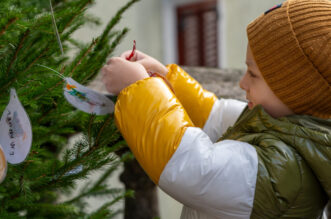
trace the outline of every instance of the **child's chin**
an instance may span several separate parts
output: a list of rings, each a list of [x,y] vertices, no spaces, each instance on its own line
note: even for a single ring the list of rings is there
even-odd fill
[[[254,104],[252,102],[248,102],[248,107],[249,109],[253,109],[254,108]]]

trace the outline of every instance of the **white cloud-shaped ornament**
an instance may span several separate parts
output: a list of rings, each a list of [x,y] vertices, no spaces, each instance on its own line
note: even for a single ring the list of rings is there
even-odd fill
[[[10,92],[10,99],[9,103],[3,113],[0,122],[0,143],[3,149],[4,154],[5,158],[9,163],[13,164],[17,164],[23,162],[26,158],[30,151],[32,142],[32,132],[30,120],[28,116],[18,98],[15,89],[12,88]],[[0,158],[2,158],[1,153],[0,154]]]
[[[87,113],[99,115],[104,115],[112,113],[114,110],[114,103],[108,98],[104,95],[88,88],[80,84],[71,78],[65,78],[66,83],[64,89],[64,95],[68,102],[72,105],[78,109]]]

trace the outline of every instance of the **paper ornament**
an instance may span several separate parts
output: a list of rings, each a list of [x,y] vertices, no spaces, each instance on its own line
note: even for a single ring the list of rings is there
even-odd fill
[[[92,113],[98,115],[105,115],[114,112],[114,103],[110,99],[105,96],[86,87],[80,84],[71,78],[66,78],[60,73],[46,66],[40,65],[57,73],[58,76],[62,78],[66,82],[64,88],[64,95],[68,102],[72,105],[78,109],[90,114]],[[61,52],[62,56],[64,55],[63,48],[60,36],[57,27],[53,9],[51,0],[50,1],[50,6],[52,18],[54,29]]]
[[[78,109],[91,114],[92,113],[98,115],[103,115],[112,113],[114,110],[114,103],[108,98],[104,95],[88,88],[80,84],[71,78],[65,78],[64,95],[68,102]]]
[[[23,162],[26,158],[30,151],[32,142],[32,133],[31,124],[28,116],[18,98],[15,89],[12,88],[10,92],[10,99],[9,103],[3,113],[1,118],[0,125],[0,144],[2,145],[7,161],[12,164],[17,164]]]
[[[5,155],[2,147],[1,146],[0,144],[0,183],[3,182],[4,178],[5,179],[7,172],[7,163]]]

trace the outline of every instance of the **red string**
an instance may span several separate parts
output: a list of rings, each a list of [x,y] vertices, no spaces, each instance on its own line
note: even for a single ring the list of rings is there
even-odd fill
[[[133,48],[131,54],[130,54],[128,58],[127,56],[127,60],[129,60],[129,62],[134,55],[135,55],[136,46],[136,42],[134,39],[133,44]]]

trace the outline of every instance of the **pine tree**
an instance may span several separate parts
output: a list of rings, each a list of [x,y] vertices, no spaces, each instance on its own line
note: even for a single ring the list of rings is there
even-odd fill
[[[123,197],[132,195],[132,192],[108,187],[105,181],[122,161],[130,158],[131,154],[125,154],[119,158],[113,154],[126,144],[115,126],[113,115],[101,116],[90,115],[75,109],[66,101],[63,95],[64,82],[51,69],[59,72],[66,77],[71,77],[80,83],[86,85],[95,77],[105,62],[128,31],[127,27],[116,31],[115,28],[124,12],[138,0],[132,0],[119,10],[109,22],[101,35],[87,44],[79,42],[72,38],[72,33],[86,23],[99,24],[98,19],[86,13],[86,9],[95,1],[91,0],[52,0],[58,31],[62,42],[64,54],[62,55],[54,29],[49,0],[31,0],[27,1],[13,0],[0,0],[0,114],[8,105],[10,88],[15,88],[21,102],[30,118],[33,132],[33,141],[30,153],[24,162],[16,165],[8,164],[7,177],[0,185],[0,218],[110,218],[117,213],[111,210],[111,206]],[[78,180],[85,180],[90,173],[101,168],[107,169],[100,178],[92,182],[87,181],[85,186],[79,194],[70,200],[60,202],[58,198],[61,194],[68,194],[74,190]],[[104,196],[109,197],[102,207],[91,213],[87,213],[85,198],[93,196]],[[65,148],[69,137],[77,133],[83,133],[82,137],[74,143],[73,147]],[[71,47],[76,47],[78,51],[74,58],[69,58],[67,54]]]

